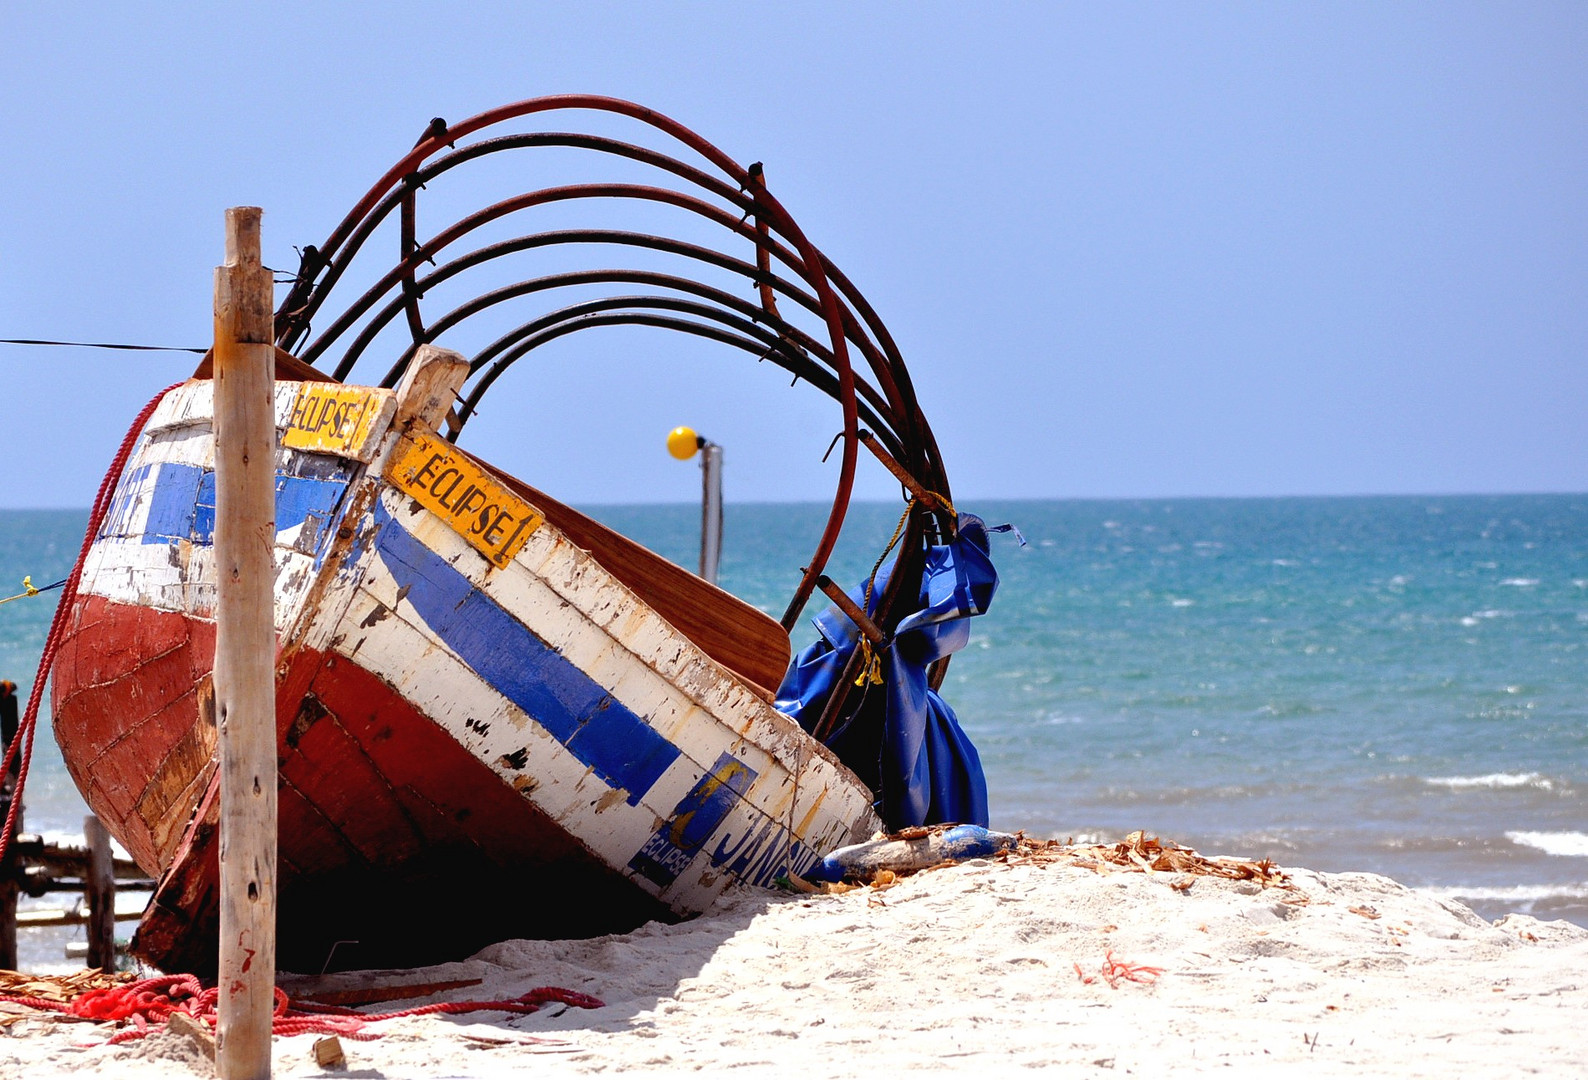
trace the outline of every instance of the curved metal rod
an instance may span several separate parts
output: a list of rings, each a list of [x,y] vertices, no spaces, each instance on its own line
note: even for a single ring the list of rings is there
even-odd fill
[[[626,184],[582,184],[553,187],[520,194],[477,211],[445,228],[423,244],[406,251],[400,261],[342,313],[332,326],[323,332],[302,356],[308,363],[316,359],[377,300],[405,280],[411,285],[414,270],[424,262],[433,262],[436,255],[462,237],[492,222],[526,209],[570,200],[602,198],[627,198],[669,204],[691,210],[731,229],[738,226],[732,216],[709,204],[670,189]],[[798,260],[784,248],[780,257],[787,265],[799,267]],[[754,235],[747,231],[745,235],[754,241]]]
[[[739,189],[746,187],[749,174],[725,153],[681,124],[659,113],[625,100],[597,95],[556,95],[524,100],[481,113],[448,127],[429,130],[428,135],[386,172],[344,218],[319,250],[324,259],[333,260],[360,223],[402,179],[419,170],[425,161],[446,147],[480,130],[506,121],[540,113],[569,110],[587,110],[622,115],[649,125],[692,150],[716,167]],[[786,211],[777,206],[779,225],[788,220]]]
[[[468,269],[510,254],[566,244],[607,244],[644,248],[698,261],[755,281],[761,275],[751,264],[706,247],[656,236],[615,230],[581,229],[540,233],[504,241],[478,249],[440,267],[417,283],[423,293]],[[370,319],[344,354],[332,376],[344,380],[375,338],[403,309],[404,297],[395,297]],[[450,322],[432,327],[431,337],[456,323],[509,297],[514,286],[484,294],[459,307],[449,316]],[[782,293],[805,308],[817,310],[819,301],[788,281],[774,275],[771,282]],[[318,359],[318,354],[306,354],[309,359]]]
[[[914,388],[900,349],[879,316],[866,298],[830,260],[825,260],[825,269],[837,287],[853,307],[880,347],[890,370],[894,375],[901,415],[909,418],[911,433],[918,437],[922,453],[919,461],[911,454],[902,462],[940,495],[950,499],[949,483],[935,436],[918,402]]]
[[[500,288],[477,299],[500,297],[502,301],[546,289],[594,284],[638,284],[665,288],[702,297],[755,319],[762,318],[761,308],[732,294],[689,278],[659,272],[628,269],[603,269],[588,271],[573,271],[531,279]],[[471,359],[471,374],[487,364],[510,343],[503,338],[484,348]],[[796,329],[784,324],[767,322],[781,329]],[[815,341],[808,334],[802,340]]]
[[[642,325],[683,332],[731,345],[751,354],[778,362],[778,357],[789,358],[789,354],[775,342],[770,352],[763,341],[738,336],[718,327],[686,320],[640,312],[592,314],[558,324],[542,331],[533,338],[521,343],[515,351],[515,360],[549,342],[579,331],[603,326]],[[841,391],[837,377],[832,373],[816,367],[810,380],[814,386],[836,399]],[[781,363],[777,365],[794,373],[804,375]],[[871,415],[869,409],[856,406],[862,414]]]
[[[567,185],[528,192],[494,204],[461,219],[418,246],[352,304],[305,352],[302,358],[312,363],[383,295],[395,288],[421,263],[433,260],[434,256],[460,238],[492,222],[519,211],[564,201],[592,198],[625,198],[669,204],[692,211],[759,243],[757,234],[717,208],[686,195],[668,189],[625,184]],[[803,269],[792,253],[778,245],[779,260],[799,271]]]
[[[426,165],[390,194],[362,221],[334,260],[313,264],[313,273],[298,280],[278,314],[278,345],[294,352],[308,329],[308,323],[369,234],[395,208],[402,205],[406,229],[412,190],[468,161],[508,150],[553,146],[573,147],[635,160],[686,180],[753,214],[754,198],[709,174],[650,148],[601,136],[561,131],[500,136],[465,146]],[[852,317],[845,311],[848,335],[865,353],[886,392],[903,406],[901,414],[924,425],[902,357],[890,334],[861,291],[823,254],[823,267],[875,338],[875,344],[862,333],[848,327]],[[901,460],[924,476],[937,478],[937,491],[948,487],[937,460],[936,441],[928,426],[921,429],[932,465],[916,461],[917,454],[906,454]],[[764,237],[770,224],[757,214],[757,233]],[[757,265],[763,269],[767,248],[758,244]],[[328,267],[328,276],[316,286],[312,275]],[[411,267],[403,280],[413,288]],[[767,306],[766,286],[762,285],[763,306]],[[896,378],[900,395],[888,384]],[[757,186],[764,186],[757,175]]]
[[[480,248],[443,265],[418,282],[421,291],[428,291],[464,271],[510,254],[550,247],[580,244],[607,244],[647,249],[691,259],[754,280],[755,272],[751,265],[709,248],[652,235],[615,230],[581,229],[546,232],[515,238]],[[334,378],[344,379],[371,342],[401,310],[401,297],[396,297],[371,316],[359,335],[349,346],[333,373]],[[471,300],[454,313],[454,323],[490,306],[503,291],[499,289]],[[774,278],[775,286],[803,305],[816,305],[816,300],[785,279]]]
[[[835,376],[799,352],[790,349],[786,339],[752,321],[708,305],[674,297],[652,296],[623,296],[598,299],[575,304],[547,314],[512,331],[497,343],[506,343],[509,350],[486,370],[458,408],[458,420],[448,438],[453,442],[487,390],[514,363],[536,347],[538,335],[560,324],[579,322],[584,316],[633,308],[653,308],[695,315],[734,328],[743,339],[760,343],[760,350],[745,347],[833,396],[838,391]],[[859,413],[868,425],[876,425],[877,434],[892,452],[900,443],[889,421],[865,403],[859,404]],[[393,372],[400,378],[401,368]]]
[[[618,282],[650,284],[692,293],[768,325],[786,339],[831,365],[831,351],[805,332],[779,318],[774,319],[757,306],[725,292],[688,279],[654,272],[601,270],[597,271],[572,272],[527,280],[497,289],[474,298],[445,315],[429,329],[420,344],[432,342],[459,323],[493,306],[534,293],[585,284]],[[856,378],[856,390],[880,413],[889,432],[897,432],[901,426],[891,404],[865,380]],[[486,347],[471,360],[471,371],[477,371],[513,342],[523,326]],[[406,348],[381,381],[382,386],[395,386],[418,344]],[[397,314],[394,298],[387,323]],[[460,412],[460,420],[467,420],[468,410]]]
[[[451,127],[434,124],[432,133],[387,172],[345,218],[317,254],[319,258],[334,259],[347,236],[393,186],[447,144],[501,121],[537,113],[568,109],[588,109],[626,116],[654,127],[701,155],[741,188],[749,184],[749,174],[721,150],[672,119],[631,102],[593,95],[563,95],[526,100],[482,113]],[[764,190],[758,193],[760,206],[771,226],[786,236],[805,264],[805,275],[817,293],[832,341],[834,366],[838,369],[844,442],[838,486],[826,526],[782,621],[787,629],[815,587],[815,581],[838,539],[851,494],[858,451],[858,413],[854,379],[837,295],[826,274],[821,255],[779,201]]]
[[[415,329],[417,313],[414,300],[428,288],[414,281],[415,268],[464,235],[512,213],[540,205],[587,198],[630,198],[669,204],[698,214],[756,243],[757,263],[752,271],[745,262],[729,267],[758,283],[764,300],[774,288],[787,290],[775,276],[768,278],[768,253],[798,272],[804,269],[794,254],[766,235],[759,224],[753,229],[713,206],[672,190],[625,184],[569,185],[526,193],[490,206],[453,224],[411,252],[353,303],[300,357],[312,365],[384,295],[399,287],[415,345],[435,338]],[[900,398],[889,362],[865,333],[865,328],[852,310],[840,304],[845,335],[858,346],[896,412],[906,403]],[[334,377],[344,379],[373,336],[366,328],[339,364]],[[822,314],[818,300],[790,293],[791,297],[816,314]],[[769,309],[776,316],[775,302]]]
[[[435,160],[414,174],[414,186],[425,186],[435,178],[468,161],[508,150],[555,146],[579,148],[635,160],[685,179],[749,212],[754,202],[741,190],[680,161],[649,148],[604,137],[564,132],[543,132],[494,137],[471,144]],[[307,335],[309,322],[370,234],[407,198],[406,184],[390,193],[363,219],[332,259],[315,261],[312,274],[301,274],[277,314],[277,345],[293,353]],[[324,279],[316,278],[321,268],[329,271]]]
[[[573,109],[586,109],[626,116],[656,128],[705,158],[739,187],[749,186],[749,174],[720,149],[671,118],[626,100],[594,95],[559,95],[525,100],[485,112],[432,134],[389,170],[343,220],[320,251],[321,257],[334,258],[348,234],[395,184],[444,146],[497,123],[536,113]],[[854,382],[837,295],[828,279],[822,257],[778,199],[763,190],[757,193],[770,225],[786,236],[805,264],[807,279],[815,289],[832,341],[834,363],[838,370],[844,434],[839,480],[828,522],[782,621],[787,630],[815,587],[815,581],[835,546],[852,491],[858,452],[858,413]]]

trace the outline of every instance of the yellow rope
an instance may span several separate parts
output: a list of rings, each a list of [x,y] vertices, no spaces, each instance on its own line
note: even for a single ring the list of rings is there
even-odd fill
[[[958,514],[957,511],[949,500],[943,496],[933,491],[927,490],[926,494],[936,501],[953,516],[957,518]]]
[[[873,567],[863,594],[862,609],[866,614],[870,615],[870,604],[876,576],[887,556],[892,550],[902,535],[916,500],[912,499],[906,506],[892,537],[877,560]]]
[[[881,685],[885,681],[882,674],[880,657],[876,652],[869,639],[862,635],[859,646],[861,654],[860,671],[853,684],[857,687],[863,687],[868,683],[875,685]]]
[[[0,605],[17,599],[39,595],[41,591],[33,586],[31,579],[31,575],[27,575],[22,581],[24,592],[0,599]]]
[[[862,609],[867,615],[871,614],[870,608],[876,577],[882,565],[903,534],[910,514],[920,500],[912,497],[906,505],[892,536],[872,568],[863,592]],[[880,685],[884,682],[881,667],[881,660],[871,642],[862,633],[859,644],[860,656],[860,672],[854,683],[858,688],[867,684]],[[926,494],[957,518],[957,512],[947,498],[928,490]]]

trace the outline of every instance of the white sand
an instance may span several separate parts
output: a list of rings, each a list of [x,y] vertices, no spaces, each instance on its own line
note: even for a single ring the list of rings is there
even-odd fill
[[[1588,929],[1515,915],[1490,926],[1459,904],[1422,895],[1376,875],[1293,872],[1295,893],[1202,876],[1184,893],[1169,889],[1173,874],[1099,873],[1074,866],[977,862],[921,874],[884,889],[803,898],[740,891],[694,922],[587,941],[501,943],[466,962],[379,977],[388,983],[480,978],[483,984],[441,995],[456,1000],[509,997],[548,983],[597,995],[607,1006],[594,1012],[553,1006],[529,1018],[488,1013],[385,1021],[378,1042],[344,1042],[348,1062],[339,1073],[312,1064],[312,1035],[275,1040],[276,1076],[425,1077],[566,1076],[616,1071],[666,1073],[736,1067],[734,1075],[897,1076],[913,1071],[990,1074],[1013,1068],[1051,1069],[1077,1075],[1198,1076],[1276,1069],[1307,1076],[1488,1077],[1588,1075],[1582,1024],[1588,1013]],[[204,1074],[185,1044],[170,1034],[117,1048],[73,1049],[108,1032],[92,1025],[25,1020],[0,1039],[0,1076],[33,1078],[85,1070],[135,1079]],[[1074,966],[1095,977],[1110,950],[1116,959],[1163,969],[1154,983],[1082,981]]]

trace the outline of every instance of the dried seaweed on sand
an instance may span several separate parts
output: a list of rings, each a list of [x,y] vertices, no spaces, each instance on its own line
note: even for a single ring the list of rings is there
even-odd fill
[[[1137,831],[1115,844],[1074,845],[1052,840],[1033,840],[1021,834],[1018,846],[1000,858],[1010,864],[1031,863],[1040,865],[1064,863],[1104,873],[1125,871],[1148,874],[1166,873],[1182,875],[1167,884],[1178,892],[1188,890],[1194,877],[1214,877],[1252,882],[1264,888],[1280,888],[1293,893],[1292,902],[1302,902],[1289,877],[1268,859],[1254,860],[1225,857],[1206,857],[1192,849]]]
[[[129,972],[106,972],[94,968],[63,975],[38,975],[0,969],[0,995],[31,998],[64,1004],[87,992],[112,988],[134,980],[136,976]]]
[[[1255,860],[1226,857],[1206,857],[1192,849],[1135,830],[1118,843],[1079,845],[1053,840],[1035,840],[1018,831],[1015,845],[986,859],[1010,865],[1039,865],[1066,864],[1093,870],[1101,874],[1120,872],[1175,875],[1165,883],[1175,891],[1186,892],[1200,876],[1252,882],[1265,889],[1274,888],[1286,891],[1285,903],[1304,904],[1308,901],[1286,874],[1267,859]],[[790,873],[785,885],[799,892],[837,894],[860,888],[885,889],[916,873],[937,870],[957,863],[948,861],[913,871],[882,870],[856,883],[810,883]],[[916,839],[948,826],[915,827],[887,836],[889,840]]]

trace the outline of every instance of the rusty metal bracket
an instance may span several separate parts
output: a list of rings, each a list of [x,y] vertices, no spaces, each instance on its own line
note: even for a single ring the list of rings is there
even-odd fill
[[[827,575],[823,574],[817,577],[818,588],[840,609],[873,645],[883,644],[885,636],[868,615]]]

